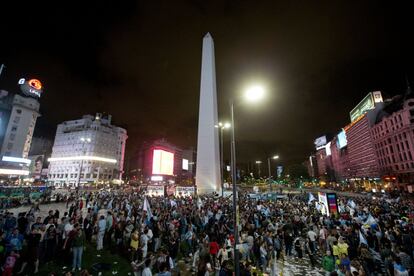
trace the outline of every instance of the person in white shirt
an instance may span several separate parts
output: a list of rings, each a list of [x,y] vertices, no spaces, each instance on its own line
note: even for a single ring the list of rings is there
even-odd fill
[[[310,248],[313,254],[316,250],[316,239],[317,235],[311,228],[307,233],[307,235],[310,241],[311,248]]]
[[[70,219],[69,223],[67,223],[64,227],[63,239],[67,239],[65,238],[68,237],[69,232],[71,232],[74,228],[74,220],[72,219]]]
[[[322,247],[322,252],[326,251],[326,241],[328,233],[328,232],[325,226],[323,226],[319,231],[319,245],[321,249]]]
[[[144,258],[146,258],[148,250],[148,243],[149,239],[147,235],[148,233],[148,229],[145,229],[143,234],[141,236],[141,241],[140,239],[141,244],[142,256]]]
[[[143,270],[141,275],[144,276],[152,276],[152,273],[150,268],[151,260],[152,259],[147,259],[145,262],[145,268]]]
[[[226,248],[226,244],[224,243],[218,252],[217,256],[218,260],[219,258],[220,264],[223,264],[223,262],[228,260],[229,259],[228,257],[229,253],[227,249]]]
[[[106,221],[104,216],[102,215],[98,223],[97,243],[97,249],[98,251],[103,249],[103,241],[105,233],[106,227]]]

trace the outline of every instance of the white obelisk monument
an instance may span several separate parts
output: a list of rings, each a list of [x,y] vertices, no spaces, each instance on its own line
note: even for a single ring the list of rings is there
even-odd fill
[[[221,178],[219,152],[219,141],[218,130],[215,126],[218,122],[217,98],[215,68],[214,43],[211,36],[208,32],[203,38],[202,57],[200,95],[198,134],[196,173],[197,194],[209,194],[213,192],[218,192],[221,187]]]

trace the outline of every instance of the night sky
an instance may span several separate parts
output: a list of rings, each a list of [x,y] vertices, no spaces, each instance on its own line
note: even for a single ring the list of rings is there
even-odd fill
[[[66,1],[58,7],[56,2],[32,1],[25,4],[21,1],[3,1],[0,5],[0,63],[5,63],[7,67],[0,79],[0,89],[16,91],[19,77],[37,77],[44,83],[45,91],[41,99],[42,117],[38,119],[35,135],[53,138],[58,122],[100,112],[112,113],[114,123],[128,129],[128,153],[132,152],[145,140],[164,137],[182,147],[196,146],[202,37],[209,31],[215,40],[217,85],[219,116],[222,120],[228,119],[228,99],[241,93],[246,85],[258,82],[264,84],[269,95],[265,102],[257,105],[240,105],[236,107],[236,133],[238,145],[238,160],[263,160],[267,154],[279,153],[284,164],[301,163],[313,149],[313,139],[326,132],[335,133],[349,122],[349,111],[370,91],[382,90],[385,98],[404,92],[406,88],[405,77],[414,83],[412,29],[414,25],[407,2],[389,5],[373,1],[278,1],[172,1],[119,1]]]

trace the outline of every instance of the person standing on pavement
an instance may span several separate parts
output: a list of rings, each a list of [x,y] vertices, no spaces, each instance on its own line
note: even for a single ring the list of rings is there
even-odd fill
[[[80,272],[81,270],[82,257],[85,247],[85,235],[79,223],[74,224],[74,228],[69,234],[67,241],[69,240],[71,241],[71,247],[73,255],[72,270],[72,271],[76,271],[76,267]],[[65,247],[67,246],[67,242],[66,242],[64,246]]]
[[[316,240],[317,234],[312,229],[309,229],[308,233],[307,231],[307,235],[310,241],[310,250],[313,252],[311,253],[315,253],[316,249]]]
[[[111,210],[107,212],[106,223],[106,232],[105,236],[106,244],[110,249],[111,247],[111,243],[112,239],[113,227],[114,221]]]
[[[147,259],[145,262],[145,267],[142,272],[141,276],[152,276],[152,273],[150,268],[151,260],[152,259]]]
[[[328,250],[322,260],[322,266],[325,271],[327,276],[329,276],[335,269],[335,262],[334,258],[331,253],[332,252]]]
[[[104,216],[102,215],[99,220],[98,223],[97,228],[97,249],[98,251],[103,249],[103,241],[105,234],[106,226],[107,224]]]

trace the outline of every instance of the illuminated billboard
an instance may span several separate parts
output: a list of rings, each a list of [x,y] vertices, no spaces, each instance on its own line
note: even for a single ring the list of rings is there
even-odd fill
[[[166,151],[158,149],[153,150],[153,159],[152,174],[155,175],[173,175],[174,165],[174,154],[171,152]]]
[[[337,198],[336,193],[327,193],[326,195],[327,199],[329,214],[338,214],[339,211],[338,210]]]
[[[343,129],[337,136],[337,145],[339,149],[341,149],[345,147],[346,145],[347,147],[347,142],[346,133]]]
[[[327,143],[325,147],[326,151],[326,155],[329,156],[331,155],[331,142]]]
[[[189,161],[187,159],[183,159],[182,162],[182,168],[183,170],[187,170],[188,172],[189,166]]]
[[[320,137],[316,139],[315,138],[314,144],[317,150],[321,148],[322,147],[323,147],[327,144],[327,140],[326,136],[322,136]]]
[[[382,96],[380,91],[376,91],[374,92],[370,92],[355,108],[351,110],[350,114],[350,118],[351,122],[355,121],[356,119],[367,112],[367,111],[375,108],[375,104],[378,103],[383,102]]]
[[[27,80],[23,78],[21,78],[18,82],[19,85],[21,90],[25,95],[34,97],[39,98],[43,92],[43,87],[42,83],[38,80],[37,79],[33,79]]]

